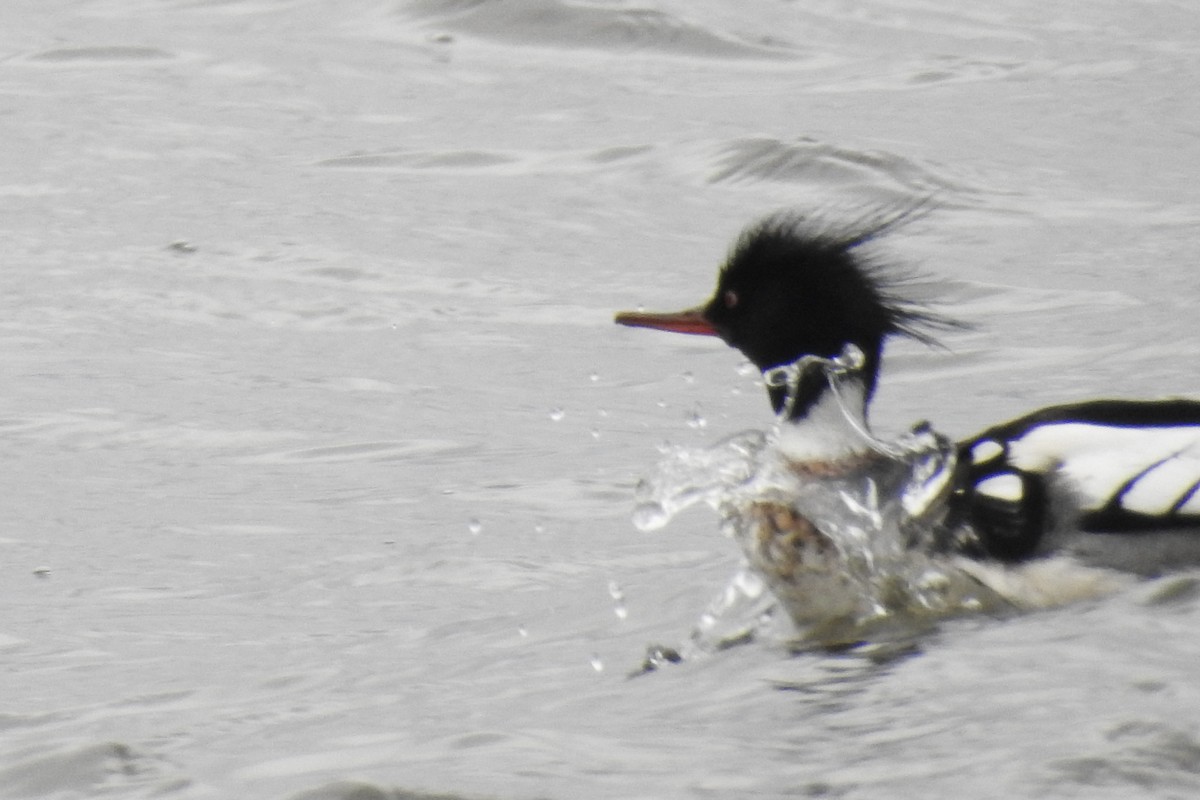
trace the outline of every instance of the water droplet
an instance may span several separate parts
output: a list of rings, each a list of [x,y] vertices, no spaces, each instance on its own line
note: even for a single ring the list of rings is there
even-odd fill
[[[737,575],[734,580],[734,584],[741,593],[746,597],[752,599],[756,599],[762,596],[766,590],[765,583],[761,576],[747,569],[743,569]]]
[[[518,635],[522,638],[528,638],[528,632],[524,625],[520,625],[518,628]]]
[[[707,419],[702,415],[698,409],[694,409],[689,415],[687,421],[688,426],[696,430],[701,430],[707,427]]]
[[[618,619],[625,620],[629,614],[624,602],[625,597],[621,586],[614,580],[610,580],[608,584],[608,591],[610,596],[614,602],[614,613]]]
[[[590,663],[593,669],[598,673],[604,671],[604,665],[598,654],[593,654],[590,659]]]
[[[681,374],[681,376],[685,382],[690,384],[694,383],[695,378],[691,371],[686,371]]]
[[[545,532],[545,526],[541,524],[535,524],[534,529],[534,533],[541,534]]]
[[[594,427],[591,431],[591,435],[593,439],[599,439],[601,435],[600,430]]]
[[[469,519],[468,528],[469,532],[473,535],[478,535],[483,529],[482,523],[476,518]]]
[[[644,532],[658,530],[665,526],[670,519],[670,515],[660,503],[651,501],[639,504],[635,509],[632,519],[635,527]]]
[[[556,422],[560,421],[564,418],[565,414],[564,410],[560,407],[556,407],[551,410],[549,416],[551,420]]]
[[[675,648],[659,645],[650,645],[647,650],[643,665],[643,670],[648,671],[657,670],[669,664],[677,664],[683,662],[683,657]]]
[[[917,589],[942,593],[946,592],[951,586],[951,582],[948,576],[938,571],[930,569],[918,576],[914,583]]]
[[[664,409],[668,406],[665,400],[660,399],[656,403],[656,404],[660,409]]]
[[[757,368],[749,361],[743,361],[737,366],[736,371],[739,376],[748,377],[760,374]]]
[[[34,575],[40,578],[46,578],[50,576],[51,571],[49,567],[41,566],[34,569],[33,572]]]
[[[610,414],[604,409],[597,409],[597,415],[603,418],[607,418]]]
[[[594,383],[599,381],[600,377],[598,373],[593,371],[589,376],[589,380]]]

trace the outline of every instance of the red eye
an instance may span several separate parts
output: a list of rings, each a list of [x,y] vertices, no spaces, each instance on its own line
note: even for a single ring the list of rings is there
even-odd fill
[[[726,308],[729,309],[735,308],[738,304],[739,300],[737,293],[731,290],[727,290],[723,296],[723,301]]]

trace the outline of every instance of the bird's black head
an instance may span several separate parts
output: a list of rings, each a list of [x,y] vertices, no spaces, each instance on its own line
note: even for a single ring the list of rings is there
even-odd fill
[[[863,245],[912,216],[911,210],[895,214],[878,216],[836,229],[793,215],[775,215],[751,226],[741,235],[722,269],[714,295],[704,306],[677,314],[618,314],[618,323],[689,333],[716,335],[743,353],[760,371],[792,363],[806,355],[837,357],[851,343],[865,354],[863,373],[868,399],[875,387],[884,341],[889,335],[902,334],[930,343],[929,329],[952,324],[899,295],[905,276],[888,274],[861,250]],[[776,411],[784,407],[785,389],[777,387],[770,390]]]

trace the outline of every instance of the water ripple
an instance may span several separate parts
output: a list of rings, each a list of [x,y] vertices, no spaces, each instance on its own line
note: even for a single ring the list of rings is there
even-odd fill
[[[339,169],[350,169],[477,174],[539,174],[570,173],[599,170],[641,162],[656,151],[655,145],[639,145],[606,147],[597,150],[524,152],[489,150],[389,150],[351,153],[319,160],[316,166]]]
[[[845,188],[857,186],[875,188],[891,186],[922,194],[940,191],[962,191],[966,188],[924,166],[892,153],[844,148],[807,138],[790,141],[760,137],[736,139],[719,146],[710,160],[713,170],[708,179],[708,183],[727,183],[751,181],[793,182]]]
[[[399,151],[392,152],[358,153],[327,159],[319,162],[319,166],[350,168],[385,169],[440,170],[485,170],[518,162],[516,157],[500,153],[476,151]]]
[[[92,65],[97,63],[155,61],[174,59],[176,55],[154,47],[130,46],[115,46],[115,45],[49,49],[29,56],[30,61],[64,64],[73,63]]]
[[[152,785],[161,790],[171,784],[161,783],[162,771],[153,759],[140,755],[124,744],[113,742],[104,742],[73,748],[62,748],[28,758],[0,771],[0,783],[11,796],[39,796],[55,794],[90,795],[103,787],[114,789],[119,785],[127,788]]]
[[[744,58],[767,59],[796,58],[796,51],[784,43],[772,40],[752,42],[687,21],[657,9],[585,6],[552,0],[415,0],[406,6],[409,15],[440,29],[506,45],[530,45],[557,48],[598,50],[619,53],[634,51],[708,58]]]
[[[413,439],[409,440],[368,442],[312,447],[253,456],[246,459],[250,463],[283,463],[306,462],[339,463],[349,461],[392,461],[447,453],[461,449],[461,444],[452,441],[436,439]]]

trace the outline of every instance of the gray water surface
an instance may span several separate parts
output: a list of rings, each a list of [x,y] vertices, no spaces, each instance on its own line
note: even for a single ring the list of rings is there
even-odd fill
[[[1200,230],[1200,14],[1167,1],[1091,3],[1085,11],[1014,0],[974,11],[954,2],[698,2],[171,0],[10,1],[0,31],[0,225],[4,253],[0,276],[0,496],[6,512],[0,534],[0,797],[563,798],[927,797],[1184,798],[1200,794],[1200,595],[1186,577],[1145,584],[1113,598],[1020,618],[957,620],[904,651],[798,655],[755,643],[629,681],[648,644],[680,642],[737,565],[736,549],[700,509],[652,535],[630,525],[635,481],[653,468],[661,441],[698,444],[771,421],[766,403],[721,343],[616,328],[610,314],[621,307],[682,308],[704,299],[728,243],[751,218],[781,207],[853,210],[930,198],[938,210],[884,242],[882,252],[939,279],[932,291],[975,329],[947,334],[944,351],[897,343],[872,418],[886,432],[926,417],[956,436],[1041,405],[1088,397],[1198,393],[1195,246]]]

